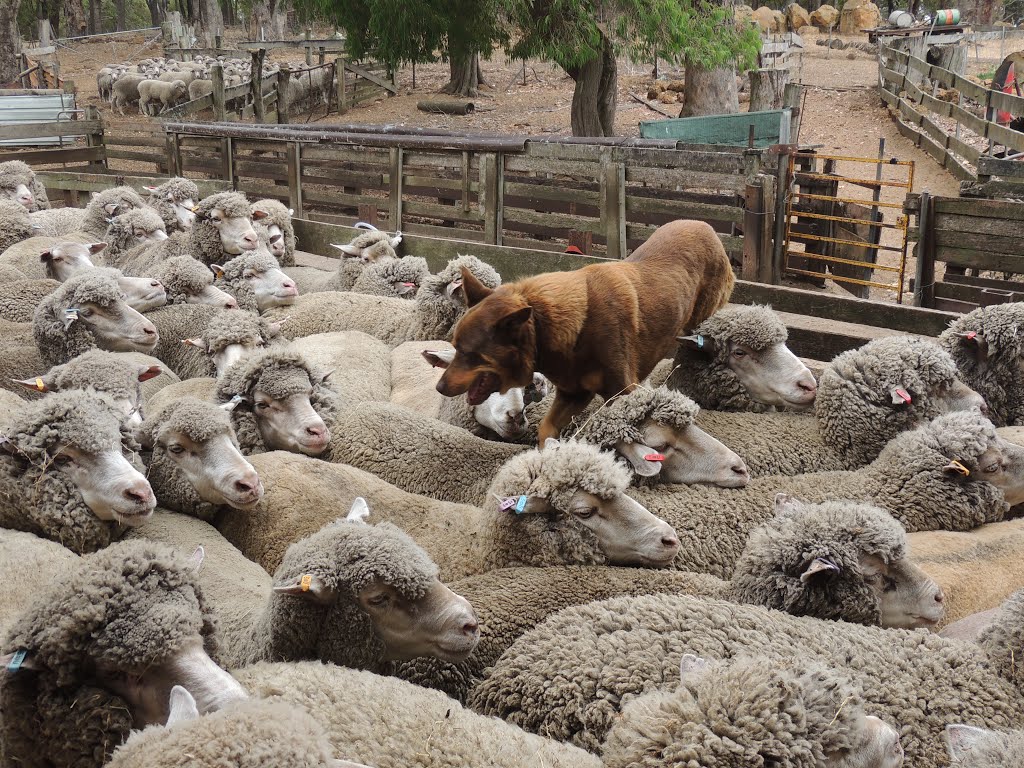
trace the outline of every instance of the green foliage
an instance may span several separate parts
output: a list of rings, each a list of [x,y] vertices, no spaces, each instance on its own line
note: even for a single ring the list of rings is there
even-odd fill
[[[19,8],[18,19],[19,30],[23,39],[35,41],[38,37],[38,28],[37,24],[39,4],[37,0],[22,0]],[[126,29],[148,28],[152,25],[152,18],[146,0],[126,0]],[[102,30],[108,32],[116,30],[116,8],[113,0],[101,0],[101,16]],[[61,27],[57,32],[59,37],[69,36],[64,24],[64,18],[62,13],[61,18]],[[91,0],[83,0],[87,15]],[[61,0],[48,0],[48,4],[59,3]]]
[[[506,0],[510,21],[521,34],[511,52],[513,56],[551,59],[564,68],[578,66],[594,58],[600,50],[602,37],[608,38],[618,52],[625,52],[638,60],[647,59],[655,52],[663,59],[713,68],[735,61],[741,66],[750,66],[755,59],[760,46],[760,36],[756,29],[736,27],[732,21],[732,9],[721,5],[683,0],[531,0]]]

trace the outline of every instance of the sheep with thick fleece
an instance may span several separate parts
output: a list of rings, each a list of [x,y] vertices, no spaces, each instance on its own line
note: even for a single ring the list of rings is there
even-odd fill
[[[151,116],[159,114],[183,100],[188,96],[188,85],[184,80],[176,79],[170,82],[149,79],[138,83],[139,101],[139,107],[141,114]]]
[[[121,116],[125,116],[124,107],[139,103],[140,98],[139,85],[147,79],[144,75],[127,73],[118,78],[111,88],[111,108],[118,110]]]
[[[0,580],[7,585],[33,585],[32,589],[9,589],[0,603],[0,637],[5,636],[11,624],[25,611],[37,597],[37,589],[45,586],[49,576],[66,572],[80,557],[57,542],[26,532],[0,528]]]
[[[93,551],[104,546],[119,535],[122,525],[138,525],[151,514],[156,505],[151,487],[131,460],[138,446],[122,423],[122,412],[109,397],[76,390],[52,394],[39,401],[25,404],[5,425],[0,455],[0,523],[3,527],[31,532],[58,542],[78,553]]]
[[[184,688],[172,689],[169,720],[165,725],[152,725],[141,731],[133,732],[122,746],[117,747],[106,768],[220,768],[229,754],[232,768],[368,768],[333,758],[331,745],[318,721],[296,706],[262,700],[239,701],[211,714],[199,716],[194,700]],[[176,695],[186,704],[176,707]],[[244,734],[244,749],[240,743],[240,734]]]
[[[32,237],[4,253],[0,258],[0,267],[16,268],[21,274],[23,279],[40,279],[47,278],[64,282],[71,277],[96,266],[92,258],[106,248],[106,242],[80,242],[48,237]]]
[[[632,488],[629,494],[677,529],[683,543],[675,563],[678,568],[728,576],[742,551],[750,531],[771,516],[774,496],[781,492],[812,502],[834,499],[854,499],[886,509],[911,532],[922,530],[969,530],[987,522],[1000,521],[1010,506],[1024,499],[1024,450],[999,438],[990,422],[978,413],[965,412],[945,415],[893,440],[870,465],[857,471],[812,473],[791,477],[756,478],[742,489],[671,485]]]
[[[159,242],[168,239],[164,223],[159,213],[148,207],[134,209],[114,216],[110,219],[104,236],[107,246],[104,252],[104,258],[107,263],[116,265],[120,259],[120,255],[142,244]]]
[[[262,247],[252,251],[239,255],[220,265],[211,266],[217,274],[216,286],[234,297],[241,309],[252,312],[263,312],[271,308],[291,306],[299,295],[293,281],[280,269],[277,259]]]
[[[756,765],[784,765],[793,768],[900,768],[905,757],[898,732],[891,725],[866,713],[867,707],[856,686],[840,673],[818,663],[788,662],[758,658],[740,658],[725,662],[713,662],[685,653],[680,661],[680,684],[676,690],[654,690],[628,702],[608,734],[601,751],[605,768],[737,768]]]
[[[157,186],[145,186],[147,194],[146,202],[161,216],[167,233],[190,229],[195,221],[195,214],[192,210],[200,199],[198,188],[194,181],[180,177],[175,177]]]
[[[294,339],[288,346],[300,354],[312,365],[322,371],[330,371],[330,386],[339,396],[345,405],[366,402],[387,402],[391,392],[391,348],[380,340],[357,330],[318,334]]]
[[[142,448],[142,458],[147,467],[147,476],[160,506],[209,520],[213,518],[219,508],[225,506],[244,511],[251,509],[262,498],[264,490],[257,473],[240,452],[227,412],[212,403],[189,398],[182,398],[152,413],[134,434]]]
[[[302,294],[336,291],[349,291],[364,269],[372,265],[399,258],[395,250],[402,239],[400,232],[392,236],[375,229],[358,234],[348,245],[331,245],[342,252],[337,270],[332,272],[313,267],[292,266],[289,270],[289,275],[294,279]]]
[[[8,198],[30,212],[51,208],[43,182],[38,179],[30,166],[22,161],[16,160],[0,161],[0,195]]]
[[[81,236],[87,241],[101,240],[108,226],[108,219],[114,216],[131,210],[145,208],[145,202],[130,186],[117,186],[93,194],[85,208],[62,208],[43,210],[31,214],[32,223],[37,226],[36,235],[55,237],[64,237]]]
[[[62,285],[53,279],[24,279],[16,281],[0,284],[0,318],[13,322],[32,322],[37,308],[44,298]]]
[[[258,238],[252,226],[253,218],[264,214],[251,212],[249,204],[244,195],[238,192],[221,192],[206,197],[197,205],[195,222],[189,230],[176,232],[165,241],[152,245],[139,246],[124,254],[118,264],[127,274],[144,274],[158,263],[175,256],[190,255],[208,266],[221,263],[245,251],[255,250],[258,245]]]
[[[367,470],[408,491],[451,502],[480,503],[495,472],[508,459],[527,450],[527,446],[484,440],[462,428],[389,403],[363,403],[345,407],[332,430],[331,459]],[[741,460],[729,448],[700,430],[691,420],[696,406],[680,393],[640,388],[606,406],[594,406],[577,428],[580,436],[624,457],[636,473],[635,482],[647,478],[663,483],[714,483],[729,487],[745,485],[748,479]],[[438,471],[447,466],[458,466],[459,472]]]
[[[327,381],[331,372],[320,371],[290,346],[253,352],[220,375],[215,394],[218,403],[231,403],[231,420],[243,452],[249,455],[271,450],[290,450],[313,456],[321,455],[330,445],[330,430],[338,419],[340,399]]]
[[[158,331],[159,339],[151,353],[166,364],[181,380],[214,375],[214,364],[203,351],[183,341],[200,336],[213,319],[222,312],[240,312],[240,310],[229,310],[206,304],[175,304],[147,312],[146,316]]]
[[[4,636],[0,650],[5,654],[19,653],[22,668],[0,677],[0,702],[5,759],[13,765],[44,765],[56,768],[100,768],[133,727],[166,722],[170,688],[179,684],[191,691],[201,712],[210,712],[247,695],[241,686],[214,662],[213,619],[205,605],[202,591],[185,556],[161,545],[145,541],[117,542],[104,550],[85,557],[44,590]]]
[[[238,309],[238,302],[234,297],[214,285],[214,271],[192,257],[185,255],[170,258],[158,264],[150,270],[150,275],[164,284],[167,296],[167,304],[203,304],[230,309]]]
[[[530,734],[494,718],[480,717],[438,691],[427,690],[397,679],[317,662],[295,662],[287,663],[263,663],[235,671],[234,675],[255,698],[294,705],[322,724],[335,754],[377,768],[464,768],[476,766],[491,768],[602,768],[600,759],[578,748]]]
[[[679,340],[680,344],[667,385],[683,392],[705,409],[728,411],[766,411],[776,407],[807,408],[813,403],[817,386],[812,374],[787,347],[788,331],[777,315],[766,306],[736,306],[721,309]]]
[[[906,336],[881,338],[838,356],[823,371],[814,403],[815,415],[785,412],[763,414],[737,413],[703,410],[696,422],[708,432],[729,445],[745,460],[752,475],[798,475],[803,473],[858,468],[870,463],[887,443],[901,433],[946,412],[977,409],[985,404],[979,395],[963,383],[950,356],[932,341]]]
[[[405,299],[414,299],[420,287],[430,274],[426,260],[419,257],[408,256],[401,259],[394,259],[369,265],[363,270],[350,288],[353,293],[393,297]]]
[[[379,516],[408,532],[439,566],[444,580],[514,565],[551,565],[607,563],[666,567],[675,555],[678,544],[672,529],[623,494],[630,473],[610,455],[584,443],[554,443],[541,450],[531,450],[508,461],[495,475],[486,498],[479,507],[445,502],[407,493],[370,474],[349,466],[316,461],[277,453],[251,459],[267,490],[263,500],[249,514],[221,516],[217,528],[246,555],[272,572],[280,564],[286,545],[316,530],[333,517],[337,505],[347,505],[357,496],[364,497]],[[301,495],[293,495],[297,486],[303,488]]]
[[[460,256],[439,273],[427,277],[413,301],[361,294],[330,292],[302,296],[290,307],[270,311],[269,316],[275,319],[288,315],[291,319],[285,333],[292,338],[333,331],[360,330],[383,340],[393,346],[408,340],[421,339],[449,339],[454,327],[467,309],[460,270],[464,266],[488,287],[496,287],[501,281],[495,270],[472,256]]]
[[[0,264],[0,284],[25,280],[26,276],[21,271],[10,265]]]
[[[995,731],[959,724],[946,725],[946,736],[952,765],[964,768],[1003,768],[1020,765],[1024,762],[1024,731]]]
[[[515,639],[560,609],[612,597],[660,593],[685,594],[756,604],[799,615],[901,628],[932,626],[942,617],[942,590],[908,559],[906,535],[901,526],[882,510],[853,502],[830,502],[820,505],[795,504],[790,500],[772,520],[753,532],[730,581],[699,573],[614,568],[609,566],[501,569],[455,581],[450,585],[476,607],[482,638],[472,657],[455,664],[426,659],[409,662],[398,669],[399,676],[422,685],[437,688],[462,701]]]
[[[252,204],[253,211],[261,211],[267,215],[258,222],[257,232],[265,231],[268,248],[282,267],[291,267],[295,265],[295,257],[296,241],[292,219],[293,211],[277,200],[271,199],[261,199]]]
[[[866,710],[898,728],[909,765],[947,765],[942,729],[949,723],[962,722],[1000,728],[1020,728],[1024,723],[1024,697],[1017,660],[1024,651],[1021,602],[1008,601],[996,629],[985,638],[983,646],[943,639],[925,632],[871,627],[793,616],[759,607],[686,596],[656,595],[596,602],[563,610],[518,639],[495,664],[486,680],[474,690],[469,703],[479,713],[498,716],[525,729],[599,751],[609,731],[637,697],[649,692],[669,690],[678,684],[681,658],[688,652],[713,661],[746,656],[784,663],[815,663],[844,671],[862,692]]]
[[[939,337],[939,342],[953,358],[964,381],[984,397],[989,409],[990,417],[996,426],[1024,425],[1024,356],[1024,302],[1014,302],[979,308],[955,320]]]
[[[4,252],[13,245],[28,239],[37,234],[28,212],[22,205],[10,200],[0,198],[0,253]]]

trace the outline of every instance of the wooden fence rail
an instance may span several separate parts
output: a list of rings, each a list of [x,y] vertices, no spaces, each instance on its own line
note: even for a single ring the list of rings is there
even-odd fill
[[[983,155],[992,153],[997,144],[1015,152],[1024,152],[1024,134],[984,118],[995,111],[1003,111],[1019,116],[1024,115],[1024,98],[983,87],[961,75],[928,63],[905,52],[883,46],[879,55],[879,93],[896,120],[899,130],[961,180],[977,181],[977,162]],[[941,87],[956,103],[938,98]]]

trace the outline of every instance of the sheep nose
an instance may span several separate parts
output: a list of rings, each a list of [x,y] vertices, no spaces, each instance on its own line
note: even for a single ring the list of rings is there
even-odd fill
[[[254,247],[258,244],[258,240],[255,232],[251,231],[251,232],[244,235],[242,239],[244,243],[251,245]]]
[[[816,392],[817,386],[816,382],[812,376],[808,376],[799,380],[797,383],[798,388],[806,392],[811,393]]]
[[[234,482],[234,488],[241,493],[246,494],[250,493],[255,490],[256,482],[250,479],[239,479]]]
[[[982,414],[987,415],[989,412],[989,408],[985,402],[983,402],[979,405],[979,409]]]
[[[325,435],[326,429],[324,426],[315,425],[313,426],[308,426],[306,429],[307,434],[316,437],[322,437]]]
[[[237,309],[238,305],[237,300],[233,297],[229,296],[224,303],[224,307],[227,309]]]
[[[747,476],[748,472],[747,468],[743,462],[741,462],[732,465],[731,470],[734,474],[741,476]]]
[[[158,288],[163,287],[161,282],[158,280],[151,280],[150,282],[150,286],[154,288]]]
[[[662,545],[669,549],[677,549],[680,545],[679,539],[676,535],[672,534],[670,535],[666,535],[661,538]]]
[[[126,499],[137,504],[144,504],[148,503],[152,495],[151,490],[148,485],[144,488],[140,487],[130,487],[124,490],[123,494]]]
[[[474,619],[468,621],[462,626],[462,630],[464,634],[471,636],[476,636],[479,632],[479,626],[476,620]]]
[[[939,604],[944,603],[945,598],[943,590],[939,587],[934,597],[935,602]]]
[[[143,328],[143,332],[146,336],[157,337],[157,331],[155,327],[151,324],[147,323]]]

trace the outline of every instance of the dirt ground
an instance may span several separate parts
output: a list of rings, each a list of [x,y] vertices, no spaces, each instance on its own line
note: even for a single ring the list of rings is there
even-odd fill
[[[870,158],[877,156],[880,138],[885,140],[885,158],[913,162],[913,191],[955,197],[960,189],[956,179],[900,133],[876,93],[877,65],[874,55],[863,51],[833,50],[816,44],[817,33],[804,32],[805,50],[791,65],[791,78],[806,85],[799,143],[817,147],[822,154]],[[396,75],[401,94],[357,107],[340,116],[310,116],[309,122],[391,124],[435,127],[454,130],[535,135],[569,135],[573,82],[560,68],[548,62],[510,61],[500,51],[481,65],[487,85],[475,100],[476,112],[467,116],[434,115],[417,111],[416,102],[436,92],[447,81],[448,65],[440,63],[405,67]],[[74,80],[80,94],[80,103],[96,105],[114,127],[122,121],[96,93],[95,72],[103,64],[160,55],[159,39],[139,37],[80,44],[59,51],[63,76]],[[617,132],[625,136],[639,136],[639,122],[678,115],[679,106],[656,103],[653,109],[633,97],[644,98],[652,79],[652,64],[619,60]],[[991,73],[1001,60],[1000,52],[1024,47],[1024,41],[1018,38],[990,40],[971,49],[968,61],[968,74]],[[837,170],[844,176],[874,176],[874,166],[842,161]],[[885,187],[880,198],[883,202],[901,202],[907,191],[900,187]],[[843,184],[840,194],[859,199],[871,197],[865,189]],[[905,166],[885,167],[885,180],[906,179]],[[682,79],[682,69],[661,63],[660,73],[669,79]],[[899,246],[900,240],[896,230],[885,230],[883,244]],[[300,64],[301,53],[274,56],[276,61]],[[898,274],[876,272],[876,280],[894,285]],[[899,254],[886,253],[879,263],[898,266]],[[873,298],[894,299],[892,291],[872,289]],[[885,210],[886,221],[894,221],[899,212],[896,208]],[[907,277],[913,276],[913,258],[906,260]],[[138,121],[140,115],[132,114],[127,120]],[[825,290],[841,291],[831,283]],[[327,37],[328,29],[314,32]]]

